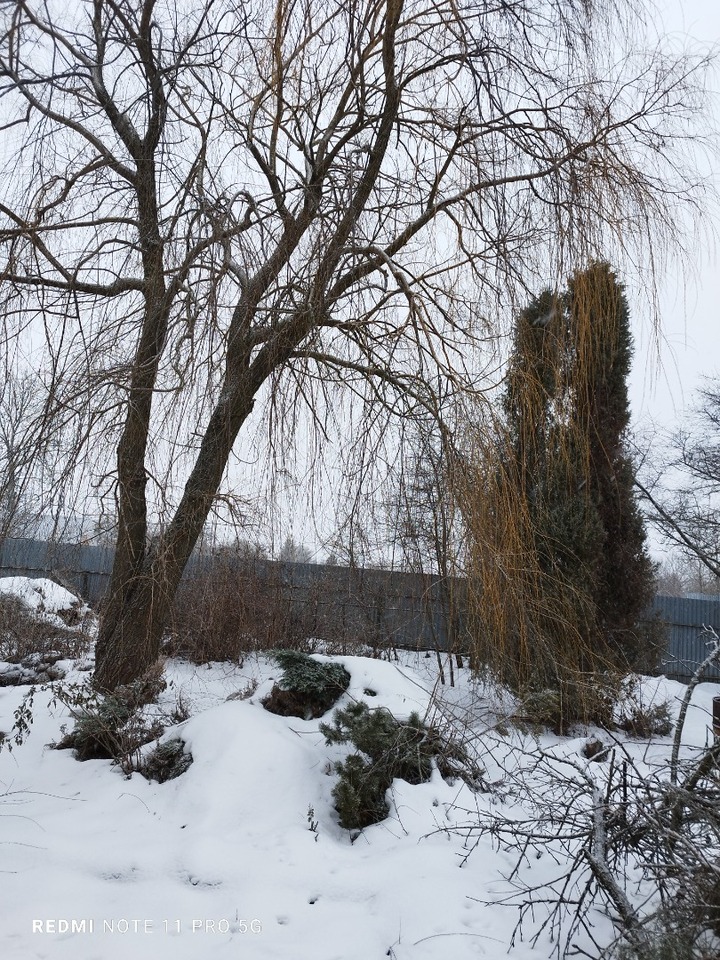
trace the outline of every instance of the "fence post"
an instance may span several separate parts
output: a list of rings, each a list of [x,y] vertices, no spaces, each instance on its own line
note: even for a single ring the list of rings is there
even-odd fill
[[[713,733],[715,738],[720,738],[720,696],[715,696],[713,699],[713,710],[712,717]]]

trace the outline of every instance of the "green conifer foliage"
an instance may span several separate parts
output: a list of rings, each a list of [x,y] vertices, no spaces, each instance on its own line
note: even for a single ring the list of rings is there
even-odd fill
[[[516,325],[513,352],[508,374],[504,408],[511,447],[512,464],[517,472],[517,482],[524,496],[531,504],[541,497],[545,472],[543,465],[546,461],[552,423],[553,404],[557,391],[557,378],[559,374],[559,353],[562,342],[562,307],[554,293],[547,289],[519,315]]]
[[[327,712],[348,688],[351,677],[341,663],[321,662],[302,652],[288,649],[274,651],[271,655],[283,670],[280,682],[274,686],[270,694],[263,702],[266,710],[284,716],[297,716],[306,719],[317,718]]]
[[[479,435],[477,460],[460,502],[471,533],[471,563],[475,570],[470,595],[474,611],[477,662],[489,665],[498,679],[523,693],[557,690],[564,713],[561,722],[593,718],[593,677],[647,663],[637,622],[654,591],[654,570],[646,549],[643,522],[633,492],[634,468],[626,447],[630,416],[627,382],[633,352],[628,309],[623,289],[607,263],[595,263],[573,275],[565,291],[546,290],[518,316],[506,383],[502,421],[489,441]]]
[[[632,340],[628,307],[624,290],[607,263],[596,263],[570,280],[567,298],[567,312],[572,340],[578,344],[583,333],[591,341],[585,349],[577,349],[573,411],[580,435],[586,439],[588,495],[600,519],[601,531],[598,535],[598,561],[593,582],[593,599],[596,607],[599,633],[612,659],[631,669],[642,656],[642,637],[637,628],[639,616],[650,604],[655,588],[655,569],[647,551],[644,523],[634,492],[635,469],[627,449],[627,434],[631,417],[627,383],[632,361]]]
[[[387,818],[389,809],[385,794],[396,778],[414,785],[430,780],[434,764],[445,779],[461,778],[474,789],[483,789],[483,771],[473,762],[462,744],[441,735],[436,728],[426,725],[415,711],[405,722],[397,720],[387,709],[372,709],[364,702],[358,701],[334,713],[332,724],[320,723],[320,729],[329,745],[352,743],[356,750],[334,767],[340,778],[332,791],[341,825],[349,829],[359,829]]]

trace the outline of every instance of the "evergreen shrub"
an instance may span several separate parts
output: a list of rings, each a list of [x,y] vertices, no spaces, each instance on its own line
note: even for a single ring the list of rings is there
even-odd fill
[[[412,713],[406,722],[400,722],[385,708],[372,709],[361,700],[335,712],[332,724],[320,723],[320,729],[328,744],[351,744],[358,750],[334,765],[340,779],[332,791],[342,827],[350,829],[359,829],[385,819],[390,811],[385,796],[394,779],[403,779],[413,785],[430,780],[434,763],[444,778],[451,780],[459,777],[475,789],[482,787],[482,771],[470,759],[463,745],[440,734],[434,727],[425,725],[417,713]]]
[[[270,654],[283,671],[280,681],[276,683],[268,697],[263,702],[265,709],[282,716],[295,716],[310,719],[322,716],[331,708],[348,688],[351,677],[347,670],[340,664],[319,662],[308,655],[295,650],[278,650]]]

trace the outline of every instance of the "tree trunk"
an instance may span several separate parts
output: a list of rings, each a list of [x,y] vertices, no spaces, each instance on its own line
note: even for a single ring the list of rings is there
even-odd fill
[[[99,689],[108,691],[137,679],[153,665],[159,657],[163,632],[184,570],[201,533],[222,478],[233,444],[242,425],[252,411],[255,391],[247,375],[233,393],[222,398],[211,417],[195,466],[187,482],[183,497],[171,523],[153,552],[146,551],[142,564],[137,570],[126,564],[122,567],[124,578],[118,575],[117,560],[112,578],[117,593],[111,596],[102,619],[96,654],[95,684]]]

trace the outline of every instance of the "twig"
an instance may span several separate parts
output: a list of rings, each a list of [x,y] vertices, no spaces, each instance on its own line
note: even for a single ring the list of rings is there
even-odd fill
[[[696,669],[688,685],[680,707],[673,743],[670,767],[670,781],[673,786],[677,786],[678,774],[678,765],[681,740],[687,712],[694,690],[701,681],[706,670],[720,659],[720,638],[712,626],[704,625],[701,636],[709,636],[713,647],[710,653],[702,663]]]

